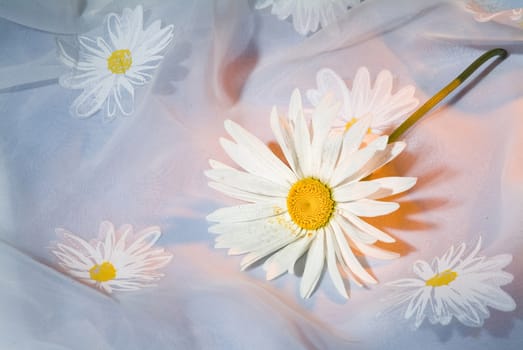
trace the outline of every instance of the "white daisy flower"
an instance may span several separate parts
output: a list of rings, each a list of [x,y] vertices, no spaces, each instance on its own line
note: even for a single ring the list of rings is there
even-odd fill
[[[318,30],[320,26],[325,27],[329,24],[335,21],[348,10],[348,7],[352,7],[361,2],[360,0],[256,0],[255,9],[263,9],[272,6],[271,13],[277,16],[279,20],[284,20],[290,16],[293,16],[293,24],[296,31],[302,35],[306,35],[310,32],[314,32]]]
[[[142,86],[151,80],[153,71],[158,67],[163,57],[161,53],[173,39],[173,25],[162,28],[159,19],[143,30],[143,9],[140,5],[133,10],[125,8],[121,16],[114,13],[108,14],[105,20],[105,30],[104,37],[78,36],[79,47],[78,60],[67,54],[63,43],[59,42],[59,58],[73,70],[60,77],[59,82],[63,87],[74,89],[83,89],[82,93],[76,98],[71,107],[71,113],[79,117],[89,117],[106,105],[106,118],[110,120],[118,114],[127,116],[132,114],[134,110],[134,102],[135,86]]]
[[[517,306],[512,298],[499,287],[510,283],[514,277],[509,273],[501,270],[511,262],[512,256],[508,254],[504,254],[491,257],[477,256],[481,246],[481,239],[479,239],[477,245],[471,253],[465,256],[466,245],[463,243],[455,249],[453,245],[441,258],[434,258],[431,265],[422,260],[416,261],[413,269],[418,278],[410,278],[389,282],[387,285],[401,289],[397,296],[396,306],[407,305],[404,317],[408,319],[414,316],[416,328],[420,326],[426,317],[433,324],[448,325],[454,317],[463,324],[473,327],[480,327],[490,314],[487,307],[503,311],[512,311]]]
[[[519,28],[521,29],[523,26],[523,8],[516,8],[500,10],[498,9],[494,9],[498,6],[491,6],[494,8],[490,8],[485,4],[481,4],[476,1],[468,1],[465,5],[465,10],[473,14],[476,21],[480,22],[484,22],[493,21],[504,24]]]
[[[279,159],[264,143],[229,119],[225,123],[225,128],[234,141],[220,139],[224,151],[245,171],[238,170],[214,160],[209,161],[212,168],[205,173],[211,179],[210,186],[232,197],[249,203],[216,210],[206,218],[218,223],[210,227],[209,231],[220,235],[216,240],[216,248],[230,248],[229,254],[247,254],[241,262],[242,270],[270,254],[264,265],[267,279],[272,279],[288,271],[293,274],[295,262],[307,251],[306,263],[300,288],[301,296],[305,298],[311,295],[320,278],[325,262],[331,278],[340,294],[348,298],[337,264],[359,284],[376,282],[373,276],[367,272],[355,255],[353,249],[362,254],[384,259],[396,258],[397,254],[383,250],[373,245],[377,241],[394,242],[394,238],[372,226],[359,218],[385,215],[398,209],[398,203],[376,200],[407,190],[415,184],[416,178],[398,177],[386,177],[368,181],[362,180],[376,170],[396,157],[406,147],[404,142],[387,144],[388,136],[379,137],[366,147],[360,148],[371,118],[360,119],[347,133],[328,134],[339,107],[327,100],[317,106],[313,114],[310,128],[304,116],[300,93],[296,89],[291,98],[288,118],[279,117],[274,107],[271,116],[271,124],[274,135],[287,163]]]
[[[51,248],[51,252],[58,258],[59,264],[68,274],[82,282],[92,285],[108,293],[115,291],[129,291],[154,286],[153,283],[165,275],[156,271],[164,266],[172,259],[172,254],[161,248],[152,248],[161,235],[160,229],[156,227],[149,227],[134,235],[132,226],[124,225],[116,231],[112,223],[105,221],[101,223],[99,239],[88,242],[66,230],[61,228],[56,229],[57,234],[62,237],[63,241],[57,243]]]
[[[405,86],[396,93],[392,93],[393,79],[391,72],[383,69],[378,75],[372,87],[369,70],[365,67],[360,67],[356,74],[350,91],[345,83],[333,70],[325,68],[318,71],[316,77],[317,89],[307,90],[307,97],[312,106],[317,106],[325,95],[332,94],[338,100],[343,102],[343,104],[334,127],[347,129],[357,121],[368,114],[372,114],[372,121],[370,127],[372,133],[381,135],[385,133],[389,134],[394,129],[415,110],[420,102],[414,97],[415,89],[412,85]]]

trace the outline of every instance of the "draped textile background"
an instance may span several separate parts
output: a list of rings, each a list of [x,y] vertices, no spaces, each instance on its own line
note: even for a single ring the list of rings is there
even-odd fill
[[[58,86],[57,77],[65,70],[56,57],[56,37],[66,40],[101,24],[106,13],[137,5],[139,1],[0,1],[0,349],[302,349],[398,349],[482,348],[517,349],[523,344],[523,260],[523,30],[495,23],[479,23],[455,1],[368,0],[328,27],[305,38],[294,32],[289,22],[281,21],[267,11],[254,11],[251,3],[236,0],[142,1],[146,21],[161,19],[164,24],[174,24],[176,35],[152,83],[138,90],[134,116],[103,124],[100,114],[85,120],[70,117],[68,109],[78,92]],[[404,136],[409,148],[382,172],[419,178],[416,188],[398,198],[400,211],[372,222],[398,239],[391,247],[403,257],[386,262],[367,259],[380,283],[412,275],[412,262],[440,255],[453,243],[474,242],[481,234],[485,255],[509,253],[515,257],[507,269],[516,279],[504,288],[519,305],[513,313],[494,312],[481,329],[471,329],[454,322],[449,327],[422,325],[417,331],[397,312],[388,312],[388,289],[382,283],[368,288],[351,287],[351,298],[344,302],[326,277],[310,300],[299,298],[299,278],[288,274],[268,283],[260,266],[239,273],[239,257],[228,257],[225,250],[216,250],[204,216],[216,208],[233,201],[208,188],[203,174],[209,158],[229,162],[217,140],[224,135],[223,120],[231,118],[270,143],[269,113],[273,104],[284,112],[293,88],[314,89],[316,70],[327,66],[349,81],[359,66],[366,65],[374,77],[382,69],[393,71],[396,88],[410,83],[417,87],[416,96],[424,102],[489,47],[505,47],[511,55],[488,74],[476,74],[461,89]],[[164,233],[159,243],[175,254],[157,288],[108,297],[59,273],[47,247],[55,240],[54,227],[65,227],[87,239],[95,235],[102,220],[132,224],[137,229],[158,224]],[[496,7],[518,6],[518,1],[497,2]]]

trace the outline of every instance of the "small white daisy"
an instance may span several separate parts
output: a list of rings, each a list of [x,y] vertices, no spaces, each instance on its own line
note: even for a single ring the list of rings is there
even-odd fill
[[[414,96],[415,89],[412,85],[405,86],[396,93],[392,93],[393,79],[391,72],[383,69],[378,75],[372,87],[369,70],[365,67],[360,67],[357,71],[350,91],[345,83],[333,70],[325,68],[318,71],[316,76],[317,88],[306,91],[308,99],[313,106],[317,106],[325,95],[332,94],[338,100],[344,102],[334,127],[347,129],[358,120],[368,114],[372,114],[371,132],[380,135],[385,133],[389,134],[396,127],[418,106],[419,102]]]
[[[73,89],[83,89],[82,93],[76,98],[71,107],[71,113],[79,117],[89,117],[101,109],[104,103],[106,104],[106,119],[111,120],[118,114],[127,116],[132,114],[134,110],[134,86],[144,85],[152,79],[152,73],[159,65],[164,56],[160,54],[168,45],[173,37],[173,25],[161,28],[161,21],[157,20],[145,29],[143,27],[143,9],[140,5],[133,10],[125,8],[121,16],[114,13],[108,14],[105,20],[105,32],[103,37],[92,37],[82,36],[78,37],[79,46],[78,59],[73,58],[66,51],[63,44],[59,41],[59,58],[73,70],[60,77],[59,82],[63,87]]]
[[[216,240],[216,248],[230,248],[229,254],[247,254],[241,263],[242,270],[270,254],[264,265],[270,280],[288,271],[293,274],[295,262],[307,252],[306,262],[300,289],[301,296],[305,298],[311,295],[321,276],[325,262],[332,280],[341,295],[348,297],[337,263],[359,284],[377,282],[354,255],[353,249],[362,254],[384,259],[394,258],[398,255],[373,245],[376,241],[395,242],[392,237],[365,222],[359,217],[371,217],[389,214],[400,207],[397,203],[376,200],[410,189],[415,183],[416,178],[388,177],[367,181],[363,179],[396,157],[406,146],[403,142],[387,144],[388,136],[381,136],[362,149],[362,142],[370,123],[370,118],[361,119],[345,133],[330,134],[331,124],[337,113],[339,107],[326,100],[315,108],[310,127],[303,114],[302,101],[299,91],[295,90],[291,98],[288,118],[279,117],[274,108],[271,115],[271,124],[274,135],[287,163],[279,159],[264,143],[235,123],[229,120],[225,122],[225,128],[234,141],[220,140],[225,151],[244,171],[233,168],[214,160],[209,161],[212,168],[205,173],[211,179],[210,186],[232,197],[249,203],[215,210],[207,219],[219,223],[210,227],[209,231],[220,235]]]
[[[465,6],[465,10],[473,14],[476,21],[480,22],[484,22],[493,21],[500,23],[505,24],[519,28],[523,28],[523,8],[515,8],[502,10],[490,9],[485,4],[481,4],[476,1],[468,1]]]
[[[149,227],[134,235],[132,226],[124,225],[116,231],[112,223],[105,221],[100,224],[99,238],[88,242],[66,230],[61,228],[56,229],[56,233],[61,236],[63,241],[57,243],[51,248],[51,252],[58,258],[59,264],[69,275],[85,283],[93,285],[108,293],[115,291],[129,291],[154,286],[153,283],[165,275],[156,271],[164,266],[172,259],[172,254],[161,248],[152,248],[161,235],[159,227]]]
[[[293,24],[296,31],[302,35],[306,35],[310,32],[314,32],[318,30],[320,26],[324,27],[333,22],[347,11],[348,7],[352,7],[360,3],[360,0],[256,0],[255,9],[263,9],[272,6],[271,12],[281,20],[284,20],[290,16],[293,16]]]
[[[514,277],[509,273],[501,270],[511,262],[512,256],[508,254],[504,254],[491,257],[477,256],[481,246],[481,239],[479,239],[477,245],[469,255],[465,256],[466,245],[462,243],[456,250],[453,245],[441,258],[434,258],[431,265],[422,260],[416,261],[413,269],[418,278],[407,278],[387,283],[388,286],[399,288],[401,291],[396,295],[397,299],[396,306],[408,304],[404,315],[406,319],[415,317],[415,328],[419,327],[426,317],[433,324],[448,325],[454,317],[465,325],[479,328],[490,315],[488,307],[507,312],[515,309],[516,305],[512,297],[499,287],[510,283]]]

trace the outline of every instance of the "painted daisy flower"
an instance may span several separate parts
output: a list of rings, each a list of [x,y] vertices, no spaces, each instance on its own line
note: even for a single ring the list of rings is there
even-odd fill
[[[399,256],[373,245],[377,241],[394,242],[392,237],[359,218],[385,215],[398,209],[398,203],[376,200],[408,190],[417,180],[409,177],[386,177],[368,181],[362,180],[376,170],[396,157],[406,147],[404,142],[387,144],[388,136],[379,137],[364,148],[360,147],[371,121],[369,117],[359,121],[345,133],[329,134],[331,124],[339,108],[326,99],[314,110],[310,127],[304,116],[300,93],[296,89],[291,98],[288,118],[280,117],[274,108],[271,114],[271,126],[276,140],[284,155],[286,163],[278,158],[264,143],[229,119],[225,123],[225,128],[234,141],[220,139],[224,151],[244,170],[238,170],[214,160],[209,161],[212,169],[206,172],[211,187],[232,197],[250,203],[218,209],[206,218],[216,223],[208,231],[221,235],[216,240],[216,248],[229,248],[229,254],[247,254],[241,262],[242,269],[271,254],[264,264],[267,279],[273,279],[288,271],[293,274],[295,262],[307,252],[300,293],[303,298],[310,297],[321,276],[325,262],[331,278],[340,294],[348,297],[338,265],[359,284],[377,282],[360,262],[352,250],[377,258],[390,259]]]
[[[68,274],[82,282],[92,285],[108,293],[115,291],[129,291],[154,286],[154,282],[164,276],[156,271],[164,266],[172,259],[172,254],[161,248],[152,248],[161,235],[160,229],[156,227],[149,227],[134,235],[132,226],[124,225],[116,231],[112,223],[105,221],[100,224],[99,239],[88,242],[66,230],[61,228],[56,229],[56,233],[61,236],[63,241],[57,243],[51,248],[51,252],[58,258],[59,264]]]
[[[378,75],[372,87],[369,70],[365,67],[360,67],[356,74],[350,91],[345,83],[333,70],[325,68],[318,71],[316,77],[317,89],[307,90],[307,97],[312,106],[317,106],[325,95],[330,94],[334,95],[336,99],[343,102],[343,104],[334,127],[346,129],[367,114],[372,114],[372,121],[370,127],[372,133],[381,135],[385,133],[389,133],[403,121],[418,106],[419,102],[414,96],[415,89],[412,85],[405,86],[396,93],[392,93],[393,79],[391,72],[383,69]]]
[[[415,328],[419,327],[426,317],[433,324],[448,325],[454,317],[463,324],[473,327],[480,327],[490,314],[487,307],[503,311],[512,311],[517,306],[512,298],[499,287],[510,283],[513,279],[513,275],[502,270],[512,261],[512,255],[504,254],[491,257],[477,256],[481,246],[481,238],[471,254],[465,255],[466,246],[464,242],[455,249],[453,245],[441,258],[434,258],[431,265],[422,260],[416,261],[413,269],[418,278],[401,279],[386,284],[401,290],[396,296],[398,306],[407,304],[404,316],[407,319],[415,317]]]
[[[79,117],[90,117],[106,104],[106,119],[111,120],[118,114],[127,116],[132,114],[134,110],[134,102],[135,86],[142,86],[151,80],[153,71],[158,67],[163,57],[161,53],[173,39],[173,25],[162,28],[160,19],[143,29],[143,9],[140,5],[133,10],[125,8],[121,16],[114,13],[108,14],[105,20],[105,30],[104,37],[98,37],[78,36],[79,48],[78,59],[74,58],[65,51],[64,44],[59,41],[59,58],[73,70],[60,77],[59,82],[63,87],[73,89],[83,89],[82,93],[76,98],[71,107],[71,113]]]
[[[523,8],[515,8],[503,10],[490,10],[487,6],[483,6],[476,1],[468,1],[465,6],[465,10],[473,14],[475,19],[479,22],[495,21],[499,23],[507,24],[515,27],[522,28],[523,26]]]
[[[352,7],[361,2],[360,0],[256,0],[255,9],[263,9],[272,6],[271,12],[281,20],[284,20],[290,16],[293,16],[293,24],[296,31],[302,35],[306,35],[310,32],[314,32],[318,30],[320,26],[325,27],[334,21],[347,11],[348,7]]]

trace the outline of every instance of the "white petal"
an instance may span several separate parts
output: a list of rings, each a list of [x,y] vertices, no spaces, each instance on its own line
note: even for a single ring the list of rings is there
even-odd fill
[[[268,171],[272,171],[277,178],[285,179],[289,183],[293,183],[296,179],[295,174],[277,158],[271,150],[262,142],[257,138],[235,123],[230,120],[226,120],[224,123],[225,128],[234,140],[240,145],[244,147],[263,164],[267,165]]]
[[[355,226],[362,231],[371,236],[383,242],[390,243],[395,242],[395,239],[386,233],[369,224],[357,216],[351,214],[343,211],[342,215],[346,218]]]
[[[78,39],[79,44],[80,42],[81,48],[85,49],[90,53],[98,57],[107,58],[108,54],[105,52],[98,46],[97,41],[85,36],[79,36]]]
[[[332,187],[336,187],[343,182],[349,182],[355,180],[355,175],[359,173],[365,166],[379,151],[384,149],[387,145],[388,136],[381,136],[375,140],[365,148],[358,151],[349,157],[344,159],[342,154],[340,161],[332,177],[329,182]]]
[[[77,64],[76,59],[73,58],[74,54],[70,51],[74,50],[73,46],[64,41],[57,39],[56,41],[58,48],[58,57],[62,63],[63,63],[70,68],[75,68],[76,64]],[[69,50],[71,53],[68,53]]]
[[[512,255],[508,254],[502,254],[491,257],[485,258],[481,261],[470,267],[465,270],[467,274],[476,273],[493,273],[497,272],[501,270],[510,264],[512,260]]]
[[[118,252],[119,251],[123,251],[125,248],[127,237],[132,234],[133,230],[132,226],[128,224],[124,225],[122,225],[117,231],[115,234],[116,243],[115,248],[114,250]]]
[[[84,72],[73,71],[60,76],[59,80],[59,84],[65,88],[74,89],[79,89],[88,88],[93,85],[102,80],[108,75],[95,70]]]
[[[326,254],[327,266],[329,273],[330,277],[339,293],[345,298],[348,299],[348,295],[342,278],[337,266],[336,255],[336,250],[334,244],[335,244],[331,233],[327,232],[325,237],[326,239]]]
[[[400,257],[400,254],[392,251],[385,250],[374,245],[370,245],[364,244],[354,240],[352,242],[357,250],[361,252],[363,255],[368,256],[379,259],[386,260],[390,260],[395,259]]]
[[[288,271],[293,273],[293,269],[296,262],[307,250],[312,240],[308,237],[304,237],[288,245],[273,255],[264,263],[263,267],[266,272],[266,279],[271,280]]]
[[[92,246],[87,242],[81,238],[75,235],[74,235],[66,230],[59,228],[55,230],[58,235],[62,236],[79,247],[84,249],[84,250],[87,254],[88,257],[91,257],[97,261],[101,260],[101,257],[94,248],[93,246]]]
[[[96,84],[89,88],[84,90],[74,101],[70,108],[72,114],[77,116],[81,118],[85,118],[90,116],[97,112],[101,107],[106,100],[113,87],[113,76],[108,76]]]
[[[427,302],[430,298],[430,288],[422,287],[415,291],[413,295],[410,300],[405,312],[405,318],[409,318],[415,313],[422,313],[426,306]]]
[[[259,156],[259,154],[253,152],[247,148],[221,137],[220,143],[225,151],[233,161],[234,161],[241,167],[248,172],[267,179],[276,183],[289,183],[288,179],[282,178],[278,172],[268,164],[264,162],[263,158]]]
[[[351,238],[356,241],[366,244],[374,244],[377,240],[376,238],[359,229],[349,221],[342,215],[339,215],[334,218],[343,230],[347,236]]]
[[[315,237],[307,254],[304,272],[302,278],[300,285],[300,294],[302,298],[309,298],[314,290],[321,276],[325,260],[324,244],[325,232],[321,229]]]
[[[361,67],[357,70],[352,87],[352,95],[353,113],[355,113],[355,117],[359,117],[369,104],[368,104],[370,92],[370,75],[368,69],[365,67]]]
[[[355,276],[368,283],[374,284],[378,282],[363,268],[361,264],[355,256],[349,246],[340,228],[336,222],[332,220],[331,224],[332,232],[334,233],[338,247],[340,248],[340,252],[343,258],[343,260],[348,267],[355,275]]]
[[[327,139],[324,146],[322,155],[321,160],[322,161],[321,168],[319,175],[319,179],[323,182],[328,183],[330,178],[331,178],[340,154],[340,152],[343,140],[343,134],[339,133],[335,133],[330,135]]]
[[[416,288],[425,286],[425,281],[420,280],[420,279],[407,278],[405,279],[401,279],[389,282],[386,283],[387,286],[403,288]]]
[[[298,161],[298,165],[302,173],[307,175],[311,173],[312,161],[312,154],[310,132],[301,107],[301,96],[297,88],[292,94],[289,115],[292,121],[294,118],[294,140],[295,150]]]
[[[417,178],[413,177],[386,177],[368,181],[374,183],[379,184],[380,190],[368,196],[369,199],[379,199],[397,194],[408,190],[414,186],[417,182]]]
[[[276,216],[285,211],[285,204],[276,202],[269,203],[253,203],[221,208],[208,215],[206,219],[210,221],[225,223],[244,222]]]
[[[128,116],[134,113],[134,89],[127,79],[123,77],[119,77],[117,84],[116,89],[113,90],[113,96],[118,107],[123,116]]]
[[[395,211],[399,208],[399,204],[394,202],[386,202],[364,199],[362,199],[357,201],[345,203],[338,203],[341,209],[348,211],[354,215],[362,217],[373,217],[385,215]]]
[[[322,155],[325,143],[333,121],[337,116],[340,105],[329,96],[331,95],[327,95],[314,110],[312,117],[312,144],[311,149],[313,162],[311,171],[317,171],[321,169]]]
[[[359,149],[362,142],[370,127],[372,120],[373,116],[370,114],[365,114],[367,115],[360,116],[357,122],[353,125],[345,132],[344,137],[342,151],[343,163],[355,152]]]
[[[318,71],[316,75],[316,81],[318,90],[307,90],[307,96],[311,104],[315,106],[319,104],[321,100],[325,95],[331,93],[334,97],[334,99],[343,103],[343,112],[345,112],[345,106],[350,105],[350,99],[347,87],[344,81],[332,70],[327,68],[323,68]]]
[[[386,164],[391,161],[395,158],[405,149],[406,145],[405,143],[400,141],[401,142],[395,142],[388,144],[384,150],[377,150],[373,156],[357,173],[352,176],[351,180],[356,181],[361,179],[369,175]]]
[[[215,248],[230,248],[227,254],[236,255],[254,252],[273,246],[276,242],[287,241],[297,236],[293,234],[282,225],[280,226],[275,225],[275,222],[270,222],[266,220],[258,220],[249,225],[245,224],[238,224],[236,230],[230,233],[219,236],[216,240]]]
[[[208,186],[233,198],[241,200],[248,202],[273,202],[275,197],[269,197],[249,192],[244,191],[221,183],[213,182],[208,182]]]
[[[342,185],[334,188],[333,191],[333,199],[337,202],[346,202],[358,200],[367,197],[371,194],[375,193],[380,187],[379,184],[368,181],[366,182],[355,182]]]
[[[468,286],[470,288],[466,291],[462,291],[464,299],[471,296],[469,295],[473,295],[480,300],[485,304],[493,308],[501,311],[508,312],[515,310],[516,305],[512,297],[505,292],[500,288],[484,283],[478,283],[470,282]],[[467,295],[467,291],[471,294]]]
[[[435,275],[435,273],[427,262],[422,260],[418,260],[414,263],[413,267],[413,271],[420,277],[425,281],[429,279]]]
[[[245,256],[242,260],[240,264],[241,266],[241,270],[244,270],[254,263],[263,258],[269,255],[285,246],[295,241],[298,238],[294,235],[289,235],[280,237],[276,240],[271,242],[271,244],[266,246],[261,247],[255,251]]]
[[[111,261],[111,257],[113,252],[115,241],[115,234],[114,227],[112,223],[107,221],[105,221],[100,224],[99,234],[103,242],[104,251],[103,256],[104,260]]]
[[[370,106],[375,106],[380,104],[386,101],[390,98],[392,89],[393,80],[391,72],[387,70],[381,70],[376,79],[372,93],[372,96],[369,103]]]
[[[134,254],[136,255],[140,254],[149,249],[156,243],[161,236],[160,228],[156,226],[145,228],[145,229],[136,234],[136,240],[128,247],[126,251],[130,254]]]
[[[58,250],[53,250],[51,251],[54,255],[58,257],[61,262],[66,265],[68,269],[87,270],[91,268],[94,264],[93,260],[86,256],[81,252],[73,248],[63,244],[59,243],[57,245]]]
[[[292,170],[296,173],[298,170],[297,166],[298,162],[291,131],[290,132],[290,127],[285,119],[278,116],[277,111],[274,106],[271,112],[271,127],[276,140]]]
[[[245,191],[273,197],[286,197],[291,186],[287,186],[273,182],[264,178],[244,172],[233,169],[214,169],[205,171],[205,175],[209,178],[213,180],[238,189]]]

